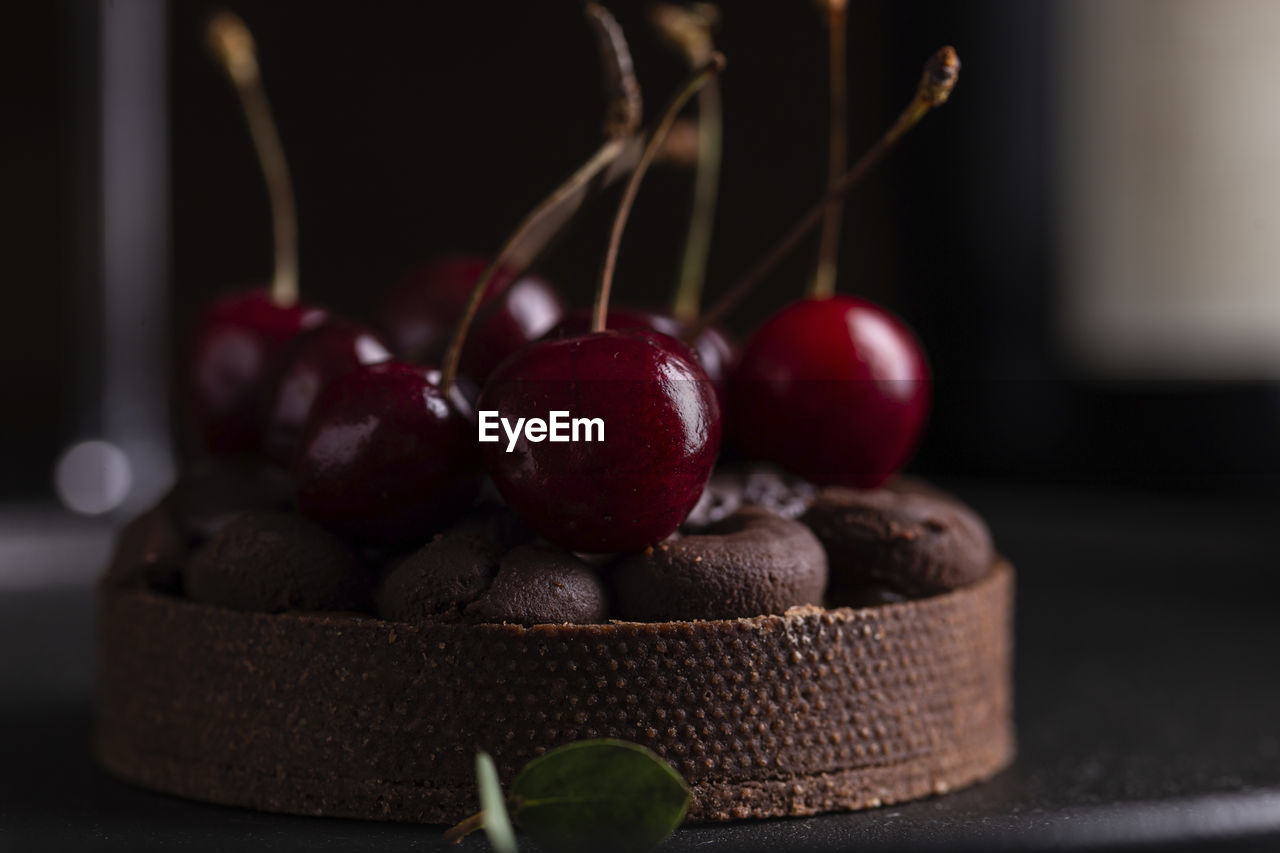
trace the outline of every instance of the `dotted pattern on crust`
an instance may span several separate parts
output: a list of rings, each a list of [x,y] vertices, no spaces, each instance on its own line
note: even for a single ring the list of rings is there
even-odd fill
[[[100,658],[95,751],[108,771],[149,788],[207,801],[279,812],[440,823],[457,821],[476,809],[472,760],[477,747],[491,752],[505,781],[530,759],[561,743],[604,735],[632,740],[658,751],[684,775],[694,792],[693,821],[796,815],[883,805],[954,789],[992,775],[1013,759],[1011,675],[1013,572],[1002,562],[980,583],[941,596],[862,610],[797,608],[784,615],[726,621],[518,627],[507,625],[414,625],[336,614],[262,614],[235,612],[134,590],[99,589]]]

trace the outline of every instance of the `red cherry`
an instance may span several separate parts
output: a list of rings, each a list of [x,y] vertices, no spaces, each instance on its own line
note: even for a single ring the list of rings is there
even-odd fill
[[[440,363],[475,285],[489,264],[485,259],[471,256],[452,256],[432,261],[406,275],[392,289],[378,312],[379,322],[397,353],[416,362]],[[513,275],[499,271],[489,283],[478,316],[468,335],[461,362],[462,372],[481,383],[506,356],[532,341],[540,338],[560,320],[563,312],[561,301],[551,285],[538,276],[526,274],[513,281]]]
[[[727,408],[728,392],[727,388],[728,378],[737,359],[737,347],[729,336],[720,327],[712,326],[702,329],[691,343],[700,364],[713,382],[722,410]]]
[[[730,368],[736,357],[736,348],[727,335],[717,327],[707,327],[688,346],[713,383],[722,411],[726,410],[727,399],[726,384]],[[610,307],[607,316],[606,327],[613,330],[634,329],[655,331],[670,338],[681,340],[684,331],[677,320],[667,314],[625,307]],[[592,317],[589,309],[576,309],[567,313],[562,321],[549,333],[548,337],[563,337],[583,335],[590,332]]]
[[[267,456],[288,469],[295,463],[304,428],[316,400],[329,383],[357,367],[391,360],[390,352],[373,332],[363,325],[340,318],[333,318],[298,336],[281,358],[280,376],[264,430],[263,449]]]
[[[906,462],[923,430],[930,399],[930,378],[925,356],[911,331],[898,319],[870,301],[847,296],[822,299],[803,299],[785,308],[768,320],[747,343],[731,381],[732,416],[739,444],[747,454],[773,461],[792,472],[820,484],[838,484],[866,488],[879,485]]]
[[[479,493],[481,478],[476,450],[475,427],[462,392],[447,397],[440,391],[438,370],[392,361],[357,368],[334,380],[315,403],[294,472],[298,507],[305,515],[342,533],[375,542],[403,542],[424,540],[464,515]]]
[[[605,441],[530,441],[523,433],[510,453],[504,430],[499,426],[500,441],[480,445],[487,471],[510,506],[540,535],[575,552],[598,553],[635,550],[659,542],[675,531],[697,501],[707,481],[719,447],[722,417],[707,375],[683,347],[672,347],[647,331],[625,329],[532,344],[500,365],[480,395],[480,411],[494,411],[514,425],[520,417],[548,419],[551,411],[567,411],[571,418],[602,418]]]
[[[281,355],[298,334],[321,323],[328,315],[323,309],[299,303],[283,306],[273,302],[265,290],[232,293],[211,304],[195,326],[184,405],[189,426],[199,446],[214,453],[251,452],[258,449]]]

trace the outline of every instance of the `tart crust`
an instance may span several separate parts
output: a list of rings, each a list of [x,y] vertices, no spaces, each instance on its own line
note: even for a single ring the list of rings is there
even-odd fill
[[[477,810],[473,761],[477,748],[492,754],[505,781],[529,760],[555,746],[583,738],[618,737],[651,747],[682,773],[693,793],[689,819],[707,821],[862,809],[945,792],[990,777],[1013,759],[1012,662],[1013,569],[1002,560],[977,584],[929,598],[862,609],[793,608],[784,615],[720,621],[586,625],[416,625],[343,614],[243,613],[144,591],[103,586],[99,592],[99,674],[94,749],[107,771],[144,787],[205,801],[275,812],[435,823],[452,823]]]

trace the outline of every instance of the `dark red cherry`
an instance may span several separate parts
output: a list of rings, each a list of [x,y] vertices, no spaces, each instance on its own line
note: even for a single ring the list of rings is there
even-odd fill
[[[526,523],[549,540],[576,552],[599,553],[635,550],[661,541],[676,530],[698,499],[708,479],[720,444],[721,422],[719,406],[706,373],[683,347],[671,346],[647,330],[630,329],[541,342],[525,348],[500,365],[482,391],[478,405],[482,438],[487,417],[504,418],[513,429],[520,418],[550,420],[550,412],[567,412],[570,419],[601,419],[604,441],[585,441],[585,428],[577,441],[557,442],[521,432],[511,453],[505,427],[496,426],[498,441],[480,443],[486,469],[507,502]]]
[[[470,256],[452,256],[432,261],[406,274],[391,290],[378,312],[378,320],[394,350],[402,357],[417,362],[439,364],[470,297],[472,289],[488,265],[487,259]],[[511,274],[500,272],[490,281],[478,315],[468,335],[461,359],[461,371],[481,383],[505,357],[529,342],[540,338],[560,320],[563,312],[561,301],[552,287],[542,278],[528,273],[513,281]]]
[[[341,533],[374,542],[404,542],[424,540],[462,516],[474,502],[481,485],[474,421],[461,391],[447,397],[440,391],[438,370],[393,361],[357,368],[334,380],[315,403],[294,472],[298,507],[305,515]]]
[[[184,406],[189,427],[198,446],[214,453],[253,452],[258,449],[282,353],[301,332],[319,325],[328,316],[323,309],[299,303],[286,306],[275,304],[264,289],[232,293],[212,303],[197,322],[192,340]]]
[[[837,484],[867,488],[879,485],[906,462],[922,432],[930,401],[930,377],[925,357],[911,330],[886,310],[864,299],[837,295],[826,299],[804,299],[783,309],[764,324],[747,343],[731,381],[732,421],[739,446],[749,455],[776,462],[793,473],[820,484]]]
[[[713,382],[722,410],[727,408],[728,392],[727,388],[728,378],[737,359],[737,347],[725,332],[715,325],[702,330],[691,343],[693,349],[701,365]]]
[[[279,379],[264,431],[263,450],[267,457],[288,468],[293,466],[311,410],[322,391],[334,380],[358,367],[391,360],[391,354],[374,332],[362,325],[345,319],[333,318],[299,335],[282,355]]]
[[[688,345],[713,383],[722,411],[726,409],[727,379],[736,355],[736,348],[726,334],[717,327],[707,327]],[[683,330],[677,320],[667,314],[625,307],[611,308],[606,317],[606,327],[615,330],[631,329],[652,330],[678,340],[682,338]],[[563,320],[549,333],[548,337],[563,337],[583,335],[591,331],[592,318],[590,309],[574,309],[566,314]]]

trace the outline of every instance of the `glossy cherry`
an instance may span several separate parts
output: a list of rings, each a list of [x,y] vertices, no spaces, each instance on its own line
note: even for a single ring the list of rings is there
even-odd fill
[[[718,451],[721,429],[719,406],[707,375],[683,347],[670,346],[646,330],[622,330],[541,342],[527,347],[500,365],[480,395],[479,409],[494,411],[514,425],[518,418],[547,418],[551,411],[566,411],[574,418],[601,418],[604,423],[604,442],[519,439],[510,453],[506,441],[480,444],[486,468],[506,501],[534,530],[551,541],[578,552],[599,553],[635,550],[661,541],[675,531],[702,494]]]
[[[725,331],[716,326],[711,326],[700,331],[690,344],[698,358],[700,364],[712,380],[724,409],[727,399],[727,381],[738,356],[738,347]]]
[[[317,398],[332,381],[358,367],[390,360],[392,355],[376,334],[364,325],[340,318],[331,319],[299,335],[282,356],[278,382],[265,426],[262,448],[266,456],[288,469],[295,462],[305,426]]]
[[[708,327],[700,332],[694,340],[688,345],[713,383],[722,411],[726,409],[727,397],[727,382],[730,369],[736,358],[736,348],[726,333],[716,327]],[[618,330],[628,329],[651,330],[680,341],[684,331],[677,320],[668,314],[625,307],[610,307],[607,316],[607,328]],[[587,334],[591,327],[591,312],[587,309],[574,309],[566,314],[563,320],[549,333],[548,337],[565,337]]]
[[[925,355],[910,329],[884,309],[866,300],[840,295],[829,298],[801,300],[783,309],[766,322],[747,343],[731,380],[732,421],[739,446],[749,455],[772,461],[819,484],[836,484],[867,488],[879,485],[904,464],[916,446],[927,417],[931,386]]]
[[[299,303],[279,306],[263,289],[233,293],[212,303],[196,323],[188,363],[184,408],[192,438],[200,448],[215,453],[252,452],[258,449],[282,354],[299,334],[320,324],[327,318],[325,310]]]
[[[434,369],[393,361],[357,368],[334,380],[315,403],[294,471],[298,507],[304,514],[344,534],[376,543],[423,541],[463,515],[470,508],[480,490],[481,476],[476,448],[474,419],[461,392],[444,396],[439,387],[439,373]]]
[[[465,309],[471,291],[489,264],[485,258],[458,255],[436,259],[408,273],[396,283],[378,311],[378,321],[394,350],[403,358],[416,362],[438,364]],[[498,272],[489,283],[479,314],[470,331],[462,354],[461,371],[481,383],[503,359],[527,343],[541,337],[561,319],[563,306],[554,289],[542,278],[528,273],[513,281],[509,273]]]

